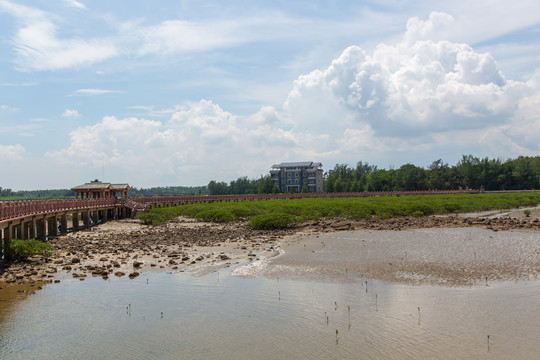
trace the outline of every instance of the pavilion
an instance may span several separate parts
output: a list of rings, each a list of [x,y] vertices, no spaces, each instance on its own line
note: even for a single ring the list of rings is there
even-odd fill
[[[100,181],[96,179],[96,180],[71,188],[71,190],[75,192],[75,198],[79,198],[79,193],[81,199],[107,199],[120,197],[123,200],[127,199],[128,191],[130,188],[129,184],[113,184],[105,182]]]

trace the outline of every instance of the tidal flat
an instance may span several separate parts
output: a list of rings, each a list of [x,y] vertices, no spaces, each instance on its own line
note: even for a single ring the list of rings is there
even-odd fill
[[[383,231],[366,228],[349,231],[336,231],[332,224],[305,227],[292,233],[273,234],[257,233],[241,235],[227,227],[221,229],[228,235],[221,241],[170,249],[162,243],[152,245],[145,251],[132,251],[127,258],[123,252],[84,256],[84,250],[78,255],[81,261],[68,270],[63,270],[64,264],[57,264],[59,271],[48,274],[44,282],[0,285],[0,353],[2,359],[72,358],[161,359],[196,358],[213,359],[233,358],[288,359],[418,359],[528,359],[535,358],[540,351],[537,335],[540,329],[540,231],[522,226],[511,218],[492,222],[460,217],[441,221],[449,226],[417,227],[414,219],[403,219],[410,224],[397,232],[391,222]],[[68,240],[71,247],[85,239],[95,247],[100,238],[120,239],[107,231],[127,232],[143,239],[149,230],[129,223],[112,225]],[[83,278],[71,276],[88,266],[99,266],[112,272],[116,268],[104,266],[116,256],[122,269],[133,271],[134,262],[140,263],[137,277],[107,276],[87,270]],[[181,221],[159,228],[159,233],[172,234],[175,226],[194,228],[208,225]],[[75,247],[56,255],[64,261],[71,261]],[[183,250],[191,260],[182,262],[177,257]],[[152,248],[161,254],[158,259],[147,250]],[[465,226],[472,223],[485,226]],[[125,245],[117,244],[108,250]]]

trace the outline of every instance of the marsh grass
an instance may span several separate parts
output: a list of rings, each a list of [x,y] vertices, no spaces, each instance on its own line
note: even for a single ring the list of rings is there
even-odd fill
[[[29,257],[36,255],[41,255],[46,257],[50,257],[54,248],[53,246],[47,243],[34,239],[21,240],[19,239],[12,239],[10,246],[10,250],[15,258],[22,259],[26,259]]]
[[[328,198],[277,199],[269,200],[185,204],[176,207],[160,208],[153,209],[138,216],[144,223],[157,225],[179,216],[193,217],[206,221],[221,222],[226,221],[264,219],[270,223],[283,224],[276,219],[283,217],[287,227],[291,223],[298,223],[308,220],[314,220],[336,218],[343,218],[356,220],[374,217],[385,219],[406,216],[423,216],[435,214],[446,214],[518,208],[524,206],[534,206],[540,203],[540,192],[525,193],[467,194],[389,196],[374,197]]]

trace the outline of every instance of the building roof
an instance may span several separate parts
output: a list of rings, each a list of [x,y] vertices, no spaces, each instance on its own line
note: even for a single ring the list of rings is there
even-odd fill
[[[322,163],[318,162],[314,162],[308,161],[306,162],[291,162],[276,164],[272,165],[272,168],[293,168],[300,167],[322,167]]]
[[[114,190],[129,190],[130,186],[127,184],[113,184],[106,182],[102,182],[96,179],[96,180],[80,185],[79,185],[72,188],[70,189],[74,191],[81,190],[107,190],[105,189]]]

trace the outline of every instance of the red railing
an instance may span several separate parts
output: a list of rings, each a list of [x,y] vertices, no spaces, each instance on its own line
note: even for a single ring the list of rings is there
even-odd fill
[[[233,201],[254,200],[285,199],[311,198],[362,197],[385,196],[417,195],[440,194],[473,193],[478,193],[478,190],[459,190],[441,191],[432,190],[428,191],[370,192],[330,193],[261,194],[239,195],[183,196],[145,197],[139,197],[129,198],[126,202],[126,204],[119,199],[78,199],[14,201],[0,202],[0,221],[35,215],[74,210],[80,210],[112,206],[124,206],[128,203],[147,204],[175,204],[199,202]]]
[[[121,204],[121,200],[109,199],[66,199],[62,200],[36,200],[0,202],[0,221],[22,217],[57,212],[75,210],[79,210],[119,205]]]

